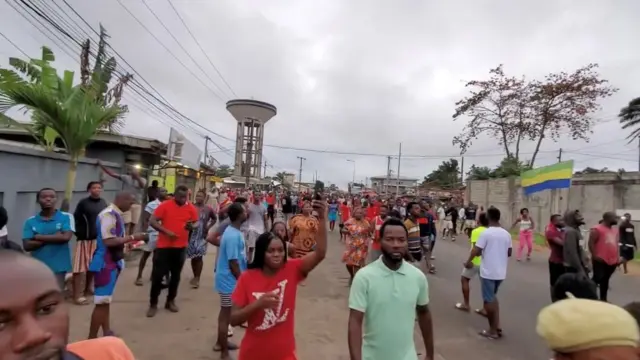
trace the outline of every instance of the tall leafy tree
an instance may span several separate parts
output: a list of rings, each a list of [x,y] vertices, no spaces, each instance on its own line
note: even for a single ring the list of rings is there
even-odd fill
[[[466,85],[470,92],[468,96],[456,102],[456,108],[452,119],[457,120],[461,118],[468,119],[460,135],[454,137],[453,144],[460,147],[461,153],[465,153],[478,137],[485,134],[495,139],[503,148],[507,156],[519,157],[520,140],[528,135],[528,109],[526,99],[530,91],[525,80],[506,75],[501,64],[489,71],[489,79],[469,81]],[[509,147],[515,143],[515,149]]]
[[[480,166],[472,165],[466,175],[467,180],[486,180],[495,177],[494,170],[489,167],[485,166]]]
[[[74,71],[64,71],[61,77],[51,63],[55,58],[53,52],[49,49],[43,46],[42,57],[48,61],[31,60],[25,75],[13,70],[0,68],[0,109],[1,119],[6,123],[22,126],[26,125],[11,118],[6,114],[10,110],[16,108],[25,109],[31,112],[34,122],[45,129],[50,128],[57,133],[70,157],[70,162],[65,191],[65,200],[70,201],[75,182],[78,160],[85,153],[85,149],[97,132],[123,116],[126,110],[117,105],[106,105],[96,98],[92,90],[103,87],[102,78],[98,76],[94,77],[89,85],[85,84],[74,85]],[[39,79],[34,81],[34,70],[39,71]]]
[[[546,137],[556,141],[565,130],[574,139],[588,140],[596,121],[593,117],[594,113],[601,109],[599,101],[614,94],[618,89],[609,85],[608,81],[602,78],[597,71],[598,65],[592,63],[578,69],[571,73],[563,71],[549,74],[541,81],[533,81],[531,85],[533,89],[530,99],[534,118],[531,139],[536,141],[536,146],[528,166],[533,166],[542,143]]]
[[[620,111],[618,116],[622,127],[622,129],[630,129],[632,130],[631,134],[627,137],[630,140],[640,137],[640,96],[630,101],[627,106],[623,107]]]

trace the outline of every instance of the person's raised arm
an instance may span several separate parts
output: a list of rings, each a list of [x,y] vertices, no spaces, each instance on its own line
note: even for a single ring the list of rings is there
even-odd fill
[[[433,360],[434,358],[434,351],[433,328],[432,318],[428,304],[429,302],[428,286],[426,276],[424,279],[419,285],[419,290],[416,308],[418,324],[422,334],[423,340],[427,355],[426,359]]]
[[[366,312],[368,303],[367,294],[367,289],[368,285],[366,277],[362,276],[361,273],[356,273],[350,290],[349,299],[349,306],[350,310],[348,322],[348,342],[350,358],[352,360],[362,360],[363,324],[364,316]]]
[[[98,159],[97,164],[104,173],[111,177],[116,179],[120,179],[121,174],[119,174],[104,166],[101,160],[99,160]]]
[[[304,256],[301,260],[300,271],[305,276],[309,274],[319,263],[323,261],[326,255],[327,247],[327,229],[326,214],[327,208],[326,201],[322,200],[313,200],[313,206],[317,213],[318,231],[315,236],[316,244],[315,250]]]

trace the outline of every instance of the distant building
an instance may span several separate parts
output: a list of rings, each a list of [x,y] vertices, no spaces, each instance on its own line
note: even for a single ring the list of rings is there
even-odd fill
[[[369,178],[371,183],[371,189],[380,194],[386,194],[388,189],[389,194],[396,194],[397,187],[400,195],[404,194],[408,194],[410,192],[414,192],[418,184],[419,179],[415,178],[407,177],[402,177],[402,175],[399,179],[395,176],[391,176],[387,181],[387,176],[373,176]]]

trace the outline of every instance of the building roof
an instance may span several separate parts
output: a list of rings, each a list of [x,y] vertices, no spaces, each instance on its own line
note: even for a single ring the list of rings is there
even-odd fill
[[[417,181],[420,179],[416,178],[410,177],[405,177],[401,176],[398,178],[402,181]],[[372,176],[368,179],[386,179],[387,177],[387,175],[382,175],[378,176]],[[392,180],[396,180],[398,177],[393,175],[389,177],[391,181]]]
[[[109,143],[109,144],[125,146],[142,150],[146,150],[154,152],[166,152],[167,145],[159,140],[137,136],[116,134],[105,131],[101,131],[94,137],[93,141],[96,142]],[[27,137],[31,140],[29,142],[33,141],[31,134],[26,129],[19,127],[0,127],[0,138],[6,138]]]

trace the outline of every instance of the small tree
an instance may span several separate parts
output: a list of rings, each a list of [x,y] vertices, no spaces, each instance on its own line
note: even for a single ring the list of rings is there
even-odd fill
[[[38,81],[34,81],[28,71],[25,79],[17,72],[7,69],[0,69],[0,106],[1,120],[12,125],[25,126],[5,114],[13,108],[23,108],[32,113],[33,120],[44,129],[50,128],[57,133],[70,157],[70,163],[66,184],[64,200],[70,202],[75,182],[78,160],[85,152],[86,148],[98,130],[124,115],[125,110],[116,105],[105,106],[103,102],[98,101],[89,89],[98,88],[104,85],[99,83],[100,77],[95,77],[90,87],[79,85],[74,85],[74,71],[65,71],[63,77],[59,77],[56,69],[49,64],[55,59],[52,51],[43,46],[43,56],[49,60],[44,62],[30,61],[40,73]]]
[[[562,130],[567,130],[572,138],[588,140],[595,121],[591,116],[601,108],[598,101],[614,94],[618,89],[608,85],[608,81],[601,78],[597,70],[598,64],[589,64],[571,73],[561,72],[547,74],[543,81],[533,81],[532,86],[532,95],[530,99],[535,119],[532,124],[531,140],[536,141],[536,146],[528,166],[533,167],[542,142],[547,137],[557,142]]]
[[[467,175],[467,180],[486,180],[494,177],[494,170],[489,167],[485,166],[480,166],[472,165],[466,175]]]
[[[221,165],[215,170],[215,175],[222,178],[229,177],[233,174],[234,171],[235,170],[228,165],[223,165],[225,164]]]
[[[462,133],[453,139],[453,144],[459,146],[462,153],[466,152],[474,140],[485,133],[497,140],[499,144],[503,147],[506,154],[518,158],[520,140],[528,134],[526,104],[526,96],[530,93],[524,79],[506,76],[501,65],[489,71],[491,77],[487,80],[475,80],[467,83],[466,87],[470,88],[470,95],[456,102],[456,108],[452,119],[456,120],[464,116],[470,118],[463,128]],[[515,142],[517,148],[513,152],[509,146]]]
[[[623,129],[631,128],[632,130],[631,134],[627,137],[630,141],[640,136],[640,96],[630,101],[628,105],[622,108],[618,116]]]
[[[457,188],[461,186],[460,171],[458,160],[453,158],[447,161],[444,161],[434,170],[427,176],[424,179],[423,186],[428,184],[437,186],[443,188]]]

